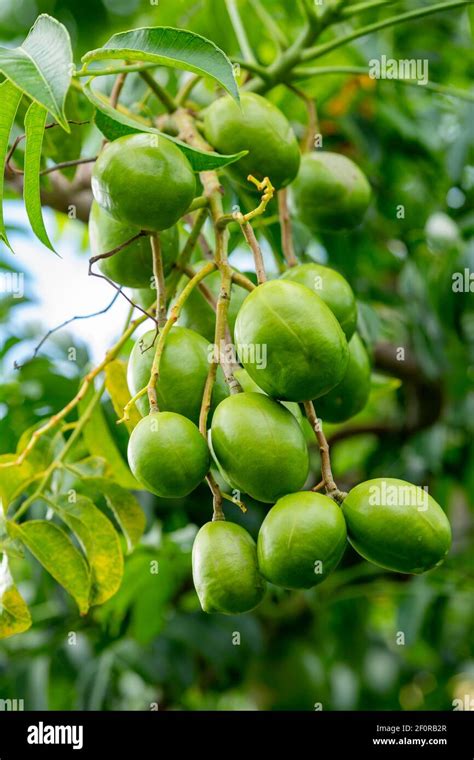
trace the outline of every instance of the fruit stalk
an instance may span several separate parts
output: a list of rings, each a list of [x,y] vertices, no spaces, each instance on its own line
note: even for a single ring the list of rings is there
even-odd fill
[[[225,344],[226,338],[227,317],[230,300],[231,278],[231,268],[226,264],[222,264],[221,275],[221,287],[217,303],[216,314],[216,322],[213,355],[205,385],[200,413],[199,428],[202,434],[206,437],[207,429],[207,421],[211,405],[212,392],[214,387],[218,367],[221,362],[221,347]]]
[[[158,232],[150,235],[153,260],[153,269],[155,284],[157,291],[157,323],[160,330],[164,327],[167,318],[166,313],[166,290],[163,263],[161,252],[160,238]]]
[[[331,464],[329,446],[316,413],[314,405],[312,401],[304,402],[304,407],[307,418],[316,436],[319,446],[321,461],[321,471],[324,484],[327,495],[339,503],[341,503],[347,494],[339,490],[334,480]]]
[[[244,221],[243,216],[240,222],[242,231],[247,242],[252,251],[254,261],[258,284],[264,283],[267,279],[261,249],[258,242],[252,227],[248,221]]]
[[[291,222],[288,205],[288,197],[286,188],[278,191],[278,201],[282,240],[282,247],[285,258],[288,265],[290,268],[298,264],[294,249],[292,234]]]
[[[207,217],[207,208],[202,208],[197,213],[191,230],[187,240],[177,260],[171,273],[168,278],[168,295],[174,292],[178,284],[181,277],[181,271],[183,267],[187,265],[198,241],[203,227]]]
[[[205,477],[213,496],[213,512],[212,521],[226,520],[225,517],[222,506],[223,498],[221,491],[211,472]]]
[[[188,297],[195,287],[209,274],[216,268],[215,262],[209,262],[190,280],[181,293],[173,307],[167,320],[160,333],[154,356],[150,377],[148,385],[136,394],[128,403],[124,409],[124,415],[121,421],[127,420],[129,411],[132,405],[147,392],[150,403],[150,411],[157,411],[154,405],[156,398],[156,386],[159,375],[159,367],[161,355],[163,351],[166,338],[174,324],[178,319],[182,308]]]

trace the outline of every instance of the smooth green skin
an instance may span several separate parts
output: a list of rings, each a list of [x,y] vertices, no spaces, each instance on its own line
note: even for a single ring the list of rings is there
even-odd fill
[[[262,284],[248,295],[238,315],[235,326],[235,341],[241,362],[254,381],[270,396],[283,400],[300,402],[314,399],[328,392],[342,380],[347,366],[348,358],[347,341],[337,319],[322,299],[304,285],[283,280],[273,280]],[[256,350],[241,350],[245,347],[266,346],[267,355],[265,367],[250,359],[259,358]]]
[[[367,178],[355,163],[345,156],[331,152],[320,151],[306,154],[302,158],[298,176],[292,187],[295,203],[300,219],[312,230],[342,231],[352,229],[361,223],[371,200],[371,189]]]
[[[239,383],[243,391],[259,393],[266,395],[264,391],[251,378],[246,370],[242,368],[239,368],[234,371],[234,377]],[[294,402],[288,402],[284,401],[280,403],[291,412],[300,425],[304,419],[303,415],[298,404]],[[313,439],[314,437],[314,433],[312,433]]]
[[[207,341],[197,333],[186,328],[174,326],[168,334],[160,362],[160,374],[157,385],[157,401],[159,410],[178,413],[198,424],[202,398],[209,369],[209,354]],[[151,330],[136,341],[130,355],[127,376],[129,389],[132,396],[148,384],[157,340],[155,330]],[[219,369],[213,392],[211,411],[229,394],[221,368]],[[143,416],[147,415],[149,410],[148,398],[144,396],[137,401],[137,407]]]
[[[182,498],[191,493],[208,474],[210,463],[210,456],[207,444],[195,424],[182,415],[170,412],[158,412],[146,416],[136,425],[131,434],[128,447],[128,462],[135,477],[147,490],[162,498]]]
[[[355,333],[349,343],[349,362],[343,379],[332,391],[318,399],[317,411],[320,417],[325,421],[332,423],[342,423],[360,412],[365,406],[369,398],[371,383],[371,366],[369,356],[359,335]]]
[[[271,583],[289,589],[301,589],[310,588],[323,582],[339,563],[345,550],[347,537],[346,524],[340,507],[330,498],[318,493],[305,491],[287,495],[280,499],[268,513],[261,526],[258,538],[258,560],[261,574]]]
[[[98,261],[99,268],[106,277],[123,286],[135,288],[150,288],[153,276],[153,263],[151,245],[149,237],[141,237],[112,256]],[[89,222],[89,236],[92,255],[96,256],[114,249],[134,236],[140,231],[136,226],[119,223],[95,201],[92,204]],[[165,275],[169,273],[179,254],[179,236],[177,227],[173,226],[168,230],[164,230],[160,235],[161,251]],[[151,290],[153,297],[152,303],[156,298],[156,290]]]
[[[305,484],[309,468],[309,456],[303,432],[293,415],[279,403],[259,393],[244,392],[229,397],[220,403],[214,414],[210,436],[213,453],[227,482],[233,487],[262,502],[273,503],[286,493],[298,490]]]
[[[206,138],[215,149],[222,153],[234,153],[248,149],[248,154],[230,167],[230,174],[244,181],[250,173],[260,180],[267,176],[277,190],[284,187],[294,180],[298,172],[300,161],[300,152],[294,132],[284,114],[275,106],[264,98],[254,93],[241,92],[240,101],[241,108],[229,95],[218,99],[206,110],[204,117],[204,128]]]
[[[108,144],[100,154],[94,166],[92,177],[92,189],[95,200],[118,221],[149,231],[160,231],[172,227],[188,209],[196,193],[196,181],[190,163],[181,151],[170,140],[154,135],[142,133],[121,137]]]
[[[347,281],[340,273],[333,269],[316,263],[308,263],[292,267],[284,272],[280,279],[290,280],[304,285],[321,297],[337,318],[349,342],[355,331],[357,323],[357,306],[355,296],[351,287]]]
[[[215,326],[215,312],[211,306],[205,299],[199,288],[195,288],[187,299],[181,310],[177,324],[190,328],[200,334],[210,342],[214,342]],[[235,320],[242,304],[247,295],[247,291],[234,283],[231,287],[231,298],[228,310],[228,322],[232,337],[234,333]],[[219,296],[221,279],[221,272],[215,271],[205,278],[204,285],[209,289],[216,300]],[[193,264],[194,271],[199,271],[206,262],[202,261]],[[183,278],[182,284],[183,288],[189,281],[189,278]]]
[[[451,544],[451,530],[449,522],[444,512],[435,500],[421,489],[416,486],[418,495],[407,499],[402,489],[413,486],[405,481],[389,478],[378,478],[361,483],[351,490],[341,506],[347,523],[350,542],[361,556],[379,566],[400,573],[420,574],[441,564],[448,552]],[[428,508],[420,510],[420,505]],[[391,504],[392,500],[399,504]],[[424,496],[426,503],[421,500]]]
[[[207,522],[199,531],[194,541],[192,553],[192,564],[193,580],[203,611],[208,613],[239,614],[253,610],[261,601],[265,592],[266,585],[258,570],[256,545],[252,537],[243,527],[228,521]]]

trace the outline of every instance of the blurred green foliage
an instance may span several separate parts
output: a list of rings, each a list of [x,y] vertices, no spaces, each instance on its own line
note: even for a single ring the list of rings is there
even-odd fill
[[[141,495],[149,526],[141,546],[127,560],[123,585],[114,598],[80,620],[72,602],[35,562],[12,561],[12,571],[33,614],[33,628],[0,644],[0,698],[24,698],[27,709],[148,709],[156,702],[160,709],[452,709],[453,698],[474,697],[473,527],[474,521],[474,300],[471,292],[453,293],[452,274],[474,269],[474,197],[473,105],[425,90],[351,76],[324,76],[303,82],[304,93],[316,99],[325,148],[347,153],[366,171],[374,189],[374,202],[365,227],[343,237],[327,234],[310,241],[305,230],[296,228],[297,253],[304,259],[327,261],[347,276],[361,301],[361,331],[371,347],[384,340],[411,349],[424,376],[441,389],[442,403],[429,426],[406,436],[391,432],[396,423],[410,418],[413,400],[405,385],[379,378],[366,411],[346,426],[363,425],[366,433],[350,437],[337,428],[333,454],[336,478],[345,489],[362,479],[384,475],[426,484],[447,512],[453,526],[454,546],[443,568],[421,577],[396,576],[364,562],[349,548],[339,570],[319,589],[298,594],[273,589],[257,612],[235,619],[202,614],[190,578],[190,552],[196,528],[208,519],[212,507],[204,486],[185,502],[167,503]],[[84,51],[99,45],[115,31],[148,24],[180,26],[205,34],[233,56],[240,53],[222,0],[162,0],[156,5],[138,0],[4,0],[0,13],[0,35],[3,41],[20,41],[38,13],[47,12],[64,22],[73,36],[76,62]],[[23,302],[3,295],[0,302],[3,338],[0,353],[0,453],[12,451],[24,430],[63,406],[74,393],[88,360],[86,346],[79,346],[76,365],[65,360],[71,338],[64,334],[50,341],[38,359],[13,372],[11,351],[32,344],[43,334],[41,328],[17,328],[14,317]],[[432,81],[467,88],[473,65],[467,53],[472,42],[459,12],[453,12],[389,29],[324,57],[323,65],[364,65],[371,57],[428,58]],[[276,48],[269,32],[254,19],[251,0],[240,4],[251,42],[261,62],[269,62]],[[264,0],[264,4],[289,39],[294,37],[302,20],[294,0]],[[279,86],[269,96],[287,113],[301,137],[306,117],[304,105],[295,93]],[[228,504],[229,515],[255,533],[264,514],[264,506],[250,503],[247,516]],[[268,245],[280,250],[277,225],[265,227]],[[195,94],[205,102],[212,89],[200,84]],[[105,405],[111,431],[115,431],[110,403]],[[367,23],[381,15],[377,10],[363,18]],[[396,217],[398,206],[404,205],[405,218]],[[400,1],[397,13],[411,5]],[[149,571],[157,561],[159,574]]]

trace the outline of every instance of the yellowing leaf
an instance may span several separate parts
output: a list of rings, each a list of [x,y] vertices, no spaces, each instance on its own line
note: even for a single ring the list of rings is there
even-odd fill
[[[0,563],[0,640],[22,632],[28,629],[31,625],[31,616],[28,608],[26,604],[15,585],[8,566],[8,558],[5,553]]]
[[[115,360],[107,365],[105,371],[105,383],[115,411],[119,419],[123,417],[123,410],[125,406],[131,398],[127,382],[127,370],[125,362],[121,360]],[[130,419],[125,423],[130,433],[142,418],[134,404],[130,412]]]
[[[40,563],[63,588],[76,600],[81,614],[85,614],[88,610],[90,605],[91,578],[89,568],[84,557],[74,545],[65,531],[57,525],[47,520],[32,520],[18,524],[11,522],[7,523],[8,532],[12,537],[20,540]]]
[[[101,604],[114,595],[120,586],[123,574],[123,557],[117,532],[109,519],[86,497],[79,495],[74,503],[69,503],[69,496],[60,496],[56,503],[55,510],[60,518],[66,523],[76,536],[84,551],[91,569],[92,583],[90,605]]]

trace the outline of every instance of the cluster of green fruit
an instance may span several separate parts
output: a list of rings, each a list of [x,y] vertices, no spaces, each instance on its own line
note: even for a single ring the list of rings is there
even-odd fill
[[[291,267],[279,278],[262,283],[250,293],[232,284],[229,326],[242,367],[236,374],[243,391],[230,396],[220,368],[213,391],[207,441],[197,427],[209,366],[209,343],[214,337],[215,313],[198,289],[194,291],[182,310],[179,323],[169,331],[161,357],[157,393],[158,412],[150,413],[144,396],[137,403],[142,418],[131,433],[128,451],[129,464],[137,480],[149,491],[163,498],[181,498],[190,494],[208,474],[212,461],[230,487],[272,506],[261,526],[257,545],[242,526],[220,520],[204,525],[196,537],[193,552],[193,577],[201,605],[206,612],[240,613],[254,608],[264,596],[265,580],[285,588],[309,588],[323,581],[339,563],[348,539],[361,555],[382,566],[400,572],[419,573],[438,565],[450,546],[450,526],[441,508],[421,490],[397,480],[368,481],[355,487],[339,506],[331,497],[303,490],[309,471],[308,449],[299,404],[317,399],[318,412],[326,422],[343,422],[360,412],[369,397],[371,369],[368,353],[357,331],[357,304],[349,283],[337,272],[314,262]],[[360,169],[345,157],[323,151],[301,155],[293,132],[285,116],[265,99],[247,92],[238,107],[228,96],[215,101],[205,112],[204,131],[211,146],[225,154],[245,150],[249,153],[227,171],[239,183],[250,173],[258,178],[269,177],[277,190],[291,184],[295,207],[302,221],[311,229],[348,229],[360,223],[370,202],[370,186]],[[165,273],[169,273],[178,256],[177,221],[187,212],[197,190],[194,175],[186,156],[168,139],[142,134],[123,137],[106,146],[94,167],[93,178],[94,203],[90,223],[91,244],[95,255],[114,249],[141,231],[159,232]],[[144,235],[100,263],[103,273],[121,285],[149,290],[153,269],[150,240]],[[138,340],[129,356],[128,381],[132,396],[145,386],[150,378],[156,336],[153,330]],[[217,296],[221,273],[214,272],[205,282]]]

